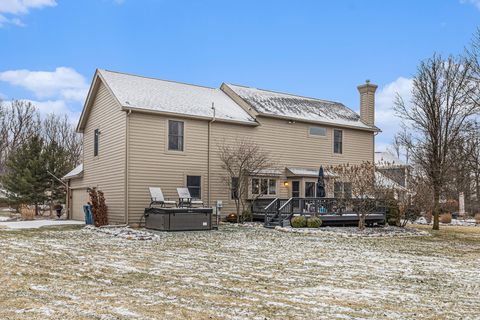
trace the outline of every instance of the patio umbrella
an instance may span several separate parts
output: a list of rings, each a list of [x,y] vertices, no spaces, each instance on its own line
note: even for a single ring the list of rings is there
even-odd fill
[[[320,166],[317,184],[317,197],[324,198],[326,195],[325,188],[324,175],[324,171],[322,166]]]

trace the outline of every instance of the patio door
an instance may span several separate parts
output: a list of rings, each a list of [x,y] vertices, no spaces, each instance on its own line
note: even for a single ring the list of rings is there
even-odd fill
[[[294,181],[292,181],[292,197],[300,198],[300,181],[296,180]],[[292,204],[294,209],[298,209],[299,207],[299,200],[294,200]]]

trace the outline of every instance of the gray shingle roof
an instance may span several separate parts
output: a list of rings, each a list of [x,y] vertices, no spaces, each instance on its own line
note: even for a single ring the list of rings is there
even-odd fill
[[[362,122],[359,115],[341,103],[294,95],[241,86],[230,84],[225,84],[230,88],[240,97],[250,105],[260,114],[285,117],[295,119],[326,123],[328,124],[350,126],[367,129],[377,129]]]
[[[219,89],[205,87],[133,75],[99,69],[99,72],[120,103],[123,107],[143,109],[202,117],[213,117],[212,102],[215,106],[216,119],[220,119],[251,123],[256,122],[253,118],[230,98],[226,93]]]

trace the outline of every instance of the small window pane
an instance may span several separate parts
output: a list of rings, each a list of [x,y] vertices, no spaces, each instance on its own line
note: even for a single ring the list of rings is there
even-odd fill
[[[352,196],[352,184],[350,183],[345,182],[343,185],[344,191],[343,189],[344,193],[344,197],[350,199]]]
[[[337,198],[342,198],[343,190],[343,183],[341,182],[334,182],[334,197]]]
[[[326,135],[326,128],[322,127],[310,127],[310,135],[319,136],[325,137]]]
[[[343,145],[343,134],[342,130],[339,130],[335,129],[334,132],[334,153],[341,154],[342,154],[343,148],[342,143]]]
[[[270,179],[269,182],[269,194],[272,195],[276,195],[276,179]]]
[[[305,185],[305,197],[315,197],[315,182],[306,182]]]
[[[201,176],[187,176],[187,187],[189,190],[190,194],[192,198],[200,199],[201,197]]]
[[[268,193],[268,179],[261,179],[261,194],[267,195]]]
[[[95,129],[94,132],[94,156],[98,156],[99,150],[99,129]]]
[[[259,194],[259,190],[260,186],[259,183],[259,179],[252,179],[252,194]]]
[[[231,199],[237,199],[239,198],[238,193],[238,185],[239,181],[238,177],[232,177],[231,184]]]
[[[184,147],[184,122],[180,121],[169,120],[168,124],[169,128],[168,137],[168,149],[170,150],[183,151]]]

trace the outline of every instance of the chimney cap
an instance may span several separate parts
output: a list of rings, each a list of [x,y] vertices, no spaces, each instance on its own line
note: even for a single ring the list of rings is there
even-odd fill
[[[365,82],[367,83],[365,84],[367,84],[371,83],[370,82],[369,78],[368,80],[367,78]]]

